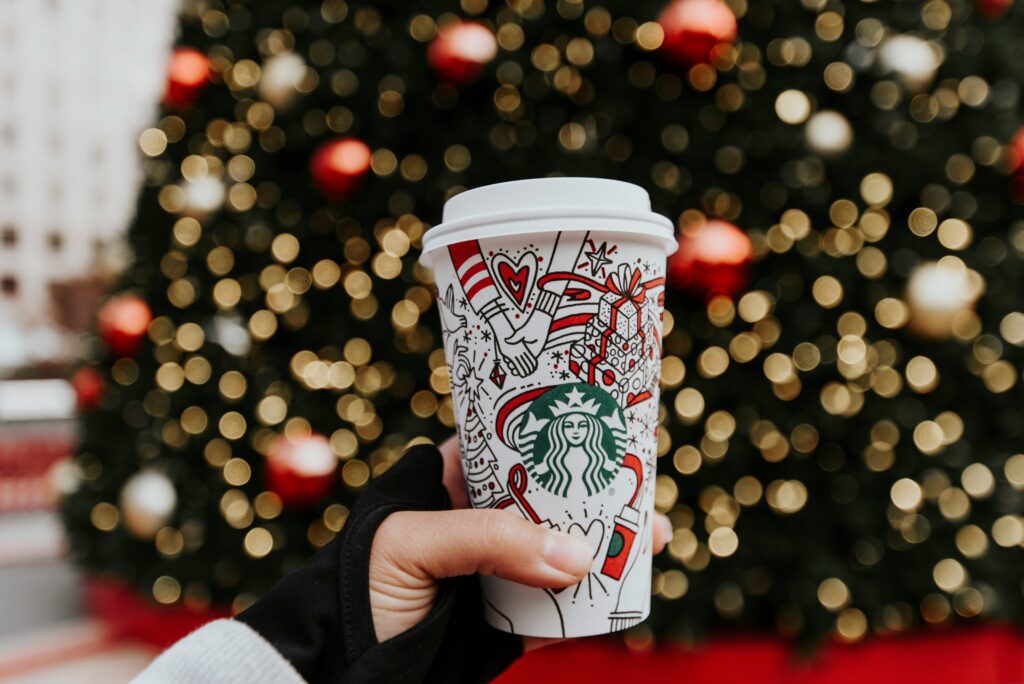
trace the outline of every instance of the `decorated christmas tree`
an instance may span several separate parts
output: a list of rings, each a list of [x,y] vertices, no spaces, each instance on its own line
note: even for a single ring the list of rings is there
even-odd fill
[[[438,330],[461,323],[417,263],[421,238],[449,196],[471,186],[552,174],[615,177],[649,188],[654,207],[679,225],[680,250],[671,261],[664,327],[657,505],[675,524],[674,539],[655,565],[653,617],[631,634],[690,638],[712,629],[753,628],[812,638],[834,633],[844,640],[960,621],[1024,616],[1020,367],[1024,356],[1024,137],[1020,137],[1024,69],[1024,8],[1007,0],[897,2],[729,0],[437,0],[403,3],[206,0],[185,10],[162,110],[139,139],[146,181],[128,241],[134,254],[82,355],[80,445],[63,509],[75,558],[92,571],[122,579],[159,603],[243,608],[342,529],[352,498],[417,440],[442,438],[455,429],[450,384],[488,377],[493,368],[447,369]],[[461,436],[473,485],[488,486],[487,426],[469,423]]]
[[[496,457],[488,444],[488,431],[475,410],[471,409],[466,417],[465,428],[460,428],[460,449],[465,459],[467,488],[474,505],[478,507],[490,507],[505,494],[505,489],[494,473],[497,463]]]

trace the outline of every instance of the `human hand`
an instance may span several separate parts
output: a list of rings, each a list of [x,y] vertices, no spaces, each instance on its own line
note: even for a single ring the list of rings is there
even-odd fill
[[[438,581],[445,578],[476,573],[492,575],[536,587],[558,588],[570,586],[581,580],[591,568],[593,550],[584,542],[561,532],[555,532],[535,524],[508,510],[471,510],[459,458],[458,444],[454,436],[438,447],[444,459],[444,483],[454,509],[449,511],[403,511],[392,513],[379,526],[372,544],[369,568],[370,603],[377,640],[381,642],[404,632],[424,619],[430,611],[438,592]],[[671,534],[671,525],[664,515],[656,514],[653,534],[653,553],[661,552]],[[524,637],[524,650],[530,650],[559,640]]]

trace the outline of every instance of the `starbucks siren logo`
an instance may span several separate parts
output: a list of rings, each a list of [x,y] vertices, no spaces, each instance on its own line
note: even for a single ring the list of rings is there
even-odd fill
[[[533,479],[546,490],[562,497],[591,496],[605,489],[620,471],[627,435],[623,412],[611,395],[598,387],[585,383],[574,383],[553,388],[533,402],[523,419],[519,432],[519,447],[526,467]]]

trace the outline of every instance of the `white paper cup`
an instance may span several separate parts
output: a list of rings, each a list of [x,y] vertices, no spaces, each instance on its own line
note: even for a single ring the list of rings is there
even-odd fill
[[[624,182],[589,178],[544,178],[491,185],[462,193],[445,203],[443,223],[425,233],[421,262],[434,271],[464,470],[472,504],[478,508],[509,508],[542,525],[580,537],[595,549],[592,570],[579,584],[560,590],[532,588],[495,577],[482,577],[486,619],[495,628],[518,634],[545,637],[574,637],[613,632],[639,623],[649,615],[652,526],[665,265],[676,245],[670,220],[652,212],[646,190]]]

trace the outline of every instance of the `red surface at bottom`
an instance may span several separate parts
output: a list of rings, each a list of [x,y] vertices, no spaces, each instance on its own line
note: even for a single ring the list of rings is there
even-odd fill
[[[856,645],[829,644],[818,651],[813,660],[802,660],[783,642],[767,637],[717,637],[692,649],[667,646],[645,653],[633,653],[614,640],[588,639],[557,644],[526,655],[497,680],[498,684],[535,683],[557,680],[561,684],[576,682],[640,682],[647,684],[662,682],[691,682],[703,684],[907,684],[1015,684],[1024,681],[1024,630],[1001,626],[986,626],[974,628],[962,628],[943,633],[922,633],[896,637],[878,637]]]
[[[590,638],[570,641],[528,653],[497,680],[498,684],[541,683],[557,680],[560,684],[613,682],[729,684],[1013,684],[1024,683],[1024,629],[991,624],[983,626],[891,637],[876,637],[855,645],[830,644],[822,647],[811,660],[800,659],[784,641],[765,636],[717,637],[694,647],[662,646],[645,653],[632,652],[615,639]],[[110,639],[135,639],[164,648],[209,620],[227,616],[225,611],[195,612],[179,606],[161,606],[143,599],[126,585],[92,578],[86,581],[86,598],[92,613],[108,626]]]
[[[193,611],[181,606],[163,606],[144,599],[128,586],[117,582],[92,577],[86,579],[84,585],[85,600],[91,614],[98,619],[108,628],[111,639],[133,639],[160,648],[165,648],[209,621],[230,615],[226,610]]]

